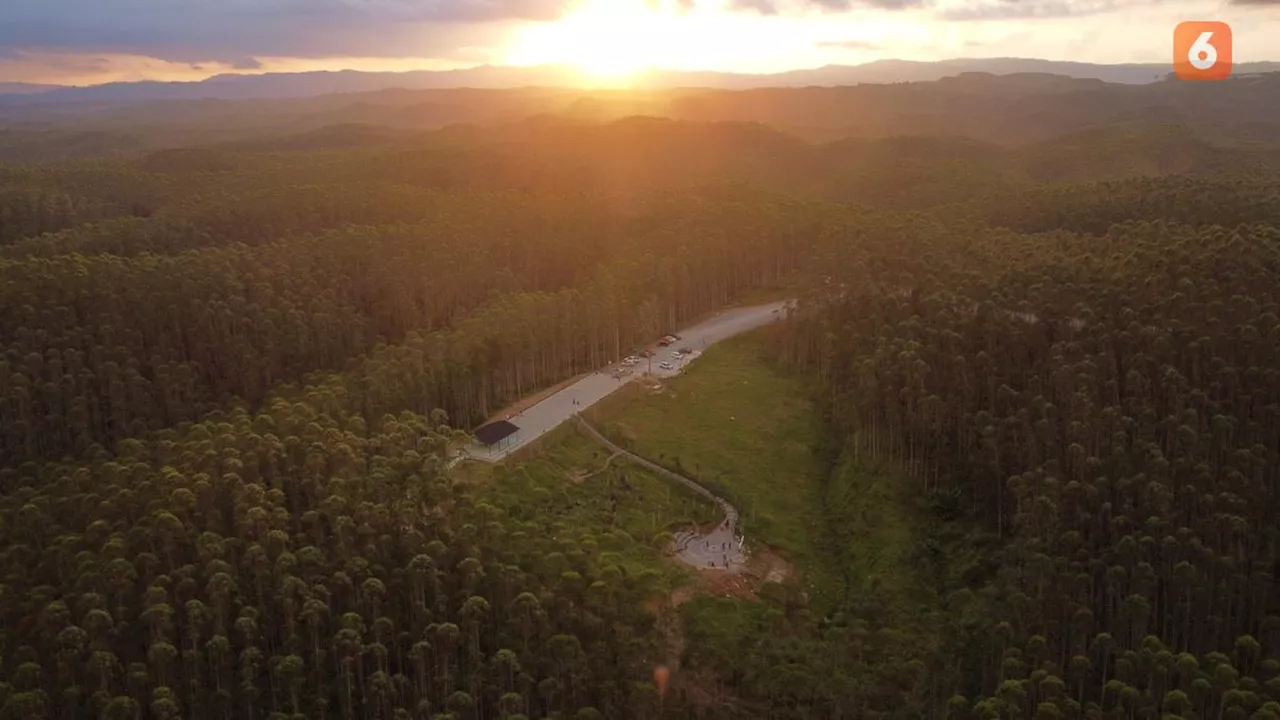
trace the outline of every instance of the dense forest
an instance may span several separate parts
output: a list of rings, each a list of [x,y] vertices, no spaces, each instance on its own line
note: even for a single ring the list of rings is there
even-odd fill
[[[1186,213],[1197,225],[1150,219],[1117,223],[1098,235],[1057,232],[1030,235],[899,219],[847,229],[821,255],[826,277],[804,299],[785,346],[788,357],[820,378],[829,393],[830,415],[846,435],[848,458],[894,462],[947,517],[973,517],[1004,541],[999,572],[981,601],[962,587],[948,597],[958,613],[953,710],[956,717],[1121,717],[1280,717],[1280,601],[1277,597],[1280,427],[1275,349],[1280,328],[1276,278],[1280,268],[1280,226],[1256,224],[1223,227],[1221,212]]]
[[[535,718],[1043,718],[1280,719],[1280,490],[1280,153],[1271,145],[1210,139],[1191,126],[1124,123],[1062,134],[1011,148],[964,137],[851,137],[814,143],[760,124],[633,118],[600,124],[540,118],[494,127],[459,127],[411,137],[342,128],[324,134],[89,158],[0,163],[0,718],[325,718],[467,720]],[[785,640],[736,654],[724,677],[744,704],[722,707],[657,696],[649,674],[664,645],[650,606],[665,580],[620,560],[627,547],[662,548],[665,538],[586,532],[556,519],[568,493],[499,501],[484,484],[449,471],[449,449],[512,400],[614,361],[641,344],[758,289],[796,287],[800,304],[776,340],[778,359],[811,381],[827,417],[832,468],[875,462],[917,486],[939,522],[982,539],[984,562],[963,573],[938,573],[946,620],[924,657],[895,653],[895,630],[872,596],[851,596],[826,618],[789,604],[785,617],[760,616],[760,631]],[[524,469],[501,469],[515,488],[529,485]]]

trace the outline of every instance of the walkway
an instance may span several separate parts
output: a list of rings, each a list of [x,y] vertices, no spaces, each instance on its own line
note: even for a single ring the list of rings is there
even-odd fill
[[[713,493],[695,481],[658,465],[620,447],[605,437],[580,416],[575,416],[578,425],[588,436],[617,455],[621,455],[650,471],[680,483],[718,504],[723,510],[726,518],[709,533],[701,534],[694,531],[681,531],[675,535],[675,554],[684,562],[694,567],[719,569],[735,573],[742,571],[746,567],[747,555],[743,547],[743,539],[735,535],[739,513],[729,502]]]

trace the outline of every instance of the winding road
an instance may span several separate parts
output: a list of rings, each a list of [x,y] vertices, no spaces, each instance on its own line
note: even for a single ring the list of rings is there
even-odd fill
[[[450,467],[465,458],[494,463],[525,446],[638,377],[645,371],[657,377],[670,377],[678,374],[705,349],[716,342],[771,323],[785,316],[784,309],[791,300],[765,304],[727,309],[702,322],[677,332],[681,339],[671,347],[650,346],[654,354],[651,361],[638,365],[635,372],[615,378],[613,372],[623,368],[616,364],[602,368],[549,395],[534,405],[507,419],[520,428],[517,432],[501,443],[501,447],[487,447],[476,444],[467,445],[450,463]],[[692,348],[695,353],[684,359],[673,358],[672,353],[680,347]],[[673,367],[666,371],[659,366],[663,362],[669,362]]]
[[[735,535],[740,514],[730,503],[691,479],[662,467],[617,446],[582,419],[580,412],[641,375],[636,373],[614,377],[613,372],[621,367],[615,365],[591,374],[552,394],[509,419],[520,428],[501,449],[470,444],[448,463],[449,468],[466,459],[496,462],[570,419],[574,418],[587,435],[608,449],[655,473],[680,483],[718,504],[726,517],[711,531],[686,530],[675,533],[674,554],[692,567],[737,573],[745,568],[748,555],[744,547],[744,538]],[[653,358],[646,366],[654,376],[667,377],[677,375],[707,347],[716,342],[771,323],[785,317],[786,306],[795,301],[788,300],[725,310],[704,321],[677,333],[681,339],[674,347],[652,347]],[[685,359],[674,358],[671,353],[679,347],[693,348],[695,352]],[[668,362],[674,367],[664,371],[658,363]]]

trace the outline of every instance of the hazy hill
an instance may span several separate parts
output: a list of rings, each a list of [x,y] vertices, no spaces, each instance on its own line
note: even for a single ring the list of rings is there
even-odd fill
[[[774,193],[898,209],[920,209],[969,201],[975,194],[1008,193],[1042,185],[1142,177],[1243,176],[1280,171],[1278,146],[1233,147],[1212,144],[1185,126],[1130,124],[1086,130],[1014,148],[958,136],[852,138],[817,145],[760,124],[735,122],[698,122],[636,117],[600,124],[543,116],[520,122],[488,127],[459,125],[410,137],[359,125],[336,126],[294,136],[225,145],[194,154],[168,151],[146,158],[147,168],[234,169],[254,160],[244,152],[325,152],[323,174],[314,166],[293,181],[362,188],[383,183],[400,186],[577,194],[583,192],[609,197],[619,208],[659,193],[677,193],[729,183],[741,183]]]
[[[1242,144],[1242,157],[1248,157],[1251,143],[1280,143],[1280,73],[1242,78],[1222,83],[1186,83],[1175,80],[1136,85],[1036,73],[1004,75],[964,73],[935,81],[877,85],[758,88],[744,90],[698,89],[587,90],[569,88],[386,90],[287,99],[150,101],[128,104],[41,104],[0,106],[0,159],[21,160],[77,157],[244,142],[256,147],[313,148],[376,144],[409,134],[459,125],[479,129],[490,126],[518,127],[528,118],[605,123],[634,116],[716,123],[747,123],[772,128],[813,144],[851,138],[927,137],[966,138],[1013,148],[1099,128],[1179,127],[1199,141],[1215,145]],[[1194,147],[1160,134],[1158,142],[1170,145],[1165,163],[1198,165]],[[1126,139],[1117,135],[1100,159],[1120,168],[1128,168]],[[1059,155],[1031,162],[1050,167],[1069,167],[1077,151],[1067,146]],[[1097,144],[1086,144],[1084,152],[1096,152]],[[452,135],[466,140],[469,129]]]
[[[40,84],[16,82],[0,82],[0,96],[9,95],[31,95],[50,92],[59,89],[63,89],[63,86],[47,84]]]
[[[764,88],[735,92],[711,92],[672,99],[671,117],[710,121],[732,120],[757,122],[824,138],[836,136],[877,137],[892,135],[959,135],[1005,144],[1017,144],[1041,140],[1098,125],[1137,121],[1184,124],[1229,138],[1275,141],[1280,139],[1280,73],[1219,83],[1191,83],[1169,80],[1143,85],[1128,85],[1039,74],[996,75],[969,73],[932,82],[820,88]]]
[[[521,67],[480,66],[473,68],[447,71],[371,72],[356,71],[222,75],[196,82],[125,82],[73,88],[48,88],[36,95],[15,88],[10,95],[0,84],[0,104],[132,102],[161,99],[244,99],[313,97],[324,94],[362,92],[389,88],[432,89],[464,87],[495,88],[581,85],[581,77],[571,69],[559,66]],[[932,81],[965,72],[979,72],[995,74],[1040,73],[1129,84],[1149,83],[1162,79],[1171,69],[1164,63],[1111,65],[1012,58],[987,58],[921,62],[901,60],[882,60],[854,66],[835,65],[773,74],[659,71],[631,79],[633,87],[656,88],[693,87],[736,89],[755,87],[799,87]],[[1280,72],[1280,62],[1243,64],[1237,67],[1239,73]]]

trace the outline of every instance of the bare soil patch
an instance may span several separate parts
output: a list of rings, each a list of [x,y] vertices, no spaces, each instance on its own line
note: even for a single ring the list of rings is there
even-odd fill
[[[780,555],[771,549],[756,545],[751,548],[750,558],[745,569],[736,573],[712,570],[697,570],[703,586],[707,592],[725,597],[734,597],[744,599],[754,599],[762,585],[767,582],[784,583],[796,577],[796,569]]]

